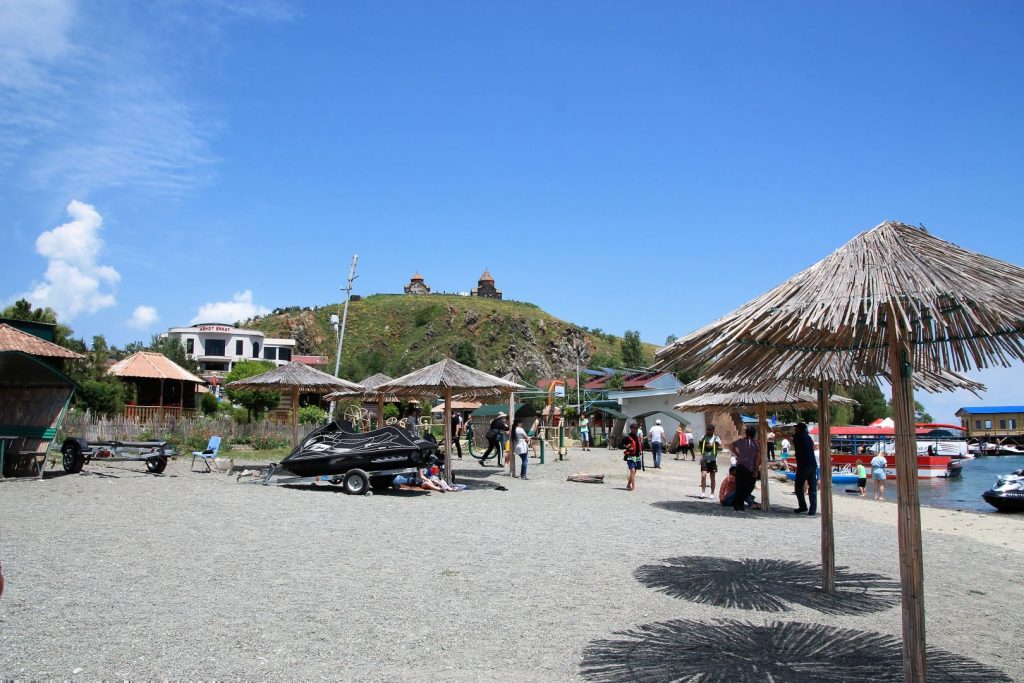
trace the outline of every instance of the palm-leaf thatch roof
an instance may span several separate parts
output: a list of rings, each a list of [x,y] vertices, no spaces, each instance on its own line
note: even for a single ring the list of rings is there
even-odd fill
[[[733,410],[762,407],[768,410],[781,410],[789,408],[812,409],[818,406],[817,396],[811,392],[796,386],[781,383],[770,389],[757,391],[741,389],[729,390],[729,384],[720,378],[710,378],[690,383],[680,389],[679,394],[683,395],[694,394],[692,397],[675,405],[673,409],[683,412],[707,412],[719,410]],[[830,403],[838,405],[857,405],[856,400],[832,394],[829,399]]]
[[[82,359],[84,356],[58,345],[22,331],[6,323],[0,323],[0,351],[19,351],[33,356],[57,358]]]
[[[859,235],[832,254],[773,289],[710,324],[657,351],[657,367],[695,368],[710,361],[707,372],[750,381],[814,378],[851,383],[881,374],[889,366],[888,347],[891,342],[909,341],[914,347],[914,370],[950,369],[959,371],[1009,365],[1011,360],[1024,360],[1024,269],[965,249],[929,234],[925,229],[887,221]]]
[[[392,380],[393,378],[383,373],[376,373],[360,381],[358,384],[366,388],[375,388],[380,385]]]
[[[462,399],[506,396],[525,387],[515,382],[503,379],[469,367],[451,359],[445,359],[439,362],[408,374],[378,386],[378,391],[393,392],[406,396],[415,396],[423,398],[433,398],[446,390]]]
[[[139,351],[117,362],[108,369],[107,374],[124,378],[137,378],[171,380],[188,382],[198,384],[205,384],[204,380],[192,374],[172,361],[161,353]]]
[[[361,391],[362,387],[354,383],[333,376],[299,362],[292,362],[261,374],[231,382],[227,386],[231,388],[242,389],[297,389],[304,393],[326,393],[339,390],[352,391]]]

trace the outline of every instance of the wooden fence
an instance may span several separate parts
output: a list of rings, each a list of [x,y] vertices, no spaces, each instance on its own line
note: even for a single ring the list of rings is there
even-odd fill
[[[144,420],[120,416],[111,418],[93,415],[87,411],[71,411],[64,419],[56,443],[68,436],[82,437],[91,441],[114,440],[165,440],[175,443],[185,443],[198,437],[205,438],[218,434],[225,443],[247,443],[258,437],[274,437],[291,444],[291,425],[266,420],[249,423],[239,423],[226,416],[219,417],[163,415]],[[320,425],[300,425],[301,438]]]

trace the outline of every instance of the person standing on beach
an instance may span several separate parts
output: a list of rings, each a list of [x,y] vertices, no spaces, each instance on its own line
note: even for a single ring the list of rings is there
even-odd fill
[[[867,473],[865,468],[860,459],[856,460],[856,468],[857,484],[860,497],[866,497],[866,489]]]
[[[695,455],[694,436],[689,426],[686,426],[685,429],[686,445],[686,449],[691,456],[691,461],[695,461]]]
[[[707,498],[705,491],[708,476],[710,476],[710,490],[713,497],[716,486],[717,461],[718,453],[722,446],[721,439],[714,432],[716,427],[710,423],[706,429],[706,433],[700,440],[697,448],[701,455],[700,469],[701,473],[701,498]]]
[[[661,424],[661,419],[655,419],[655,426],[651,429],[649,437],[650,441],[654,465],[655,469],[661,469],[661,460],[664,448],[665,440],[665,432]]]
[[[872,459],[870,463],[872,469],[871,473],[874,484],[874,500],[884,500],[884,488],[886,477],[887,460],[883,452],[879,452]]]
[[[582,451],[590,451],[590,437],[589,433],[590,421],[584,414],[579,421],[579,431]]]
[[[769,430],[766,436],[766,440],[767,458],[769,462],[774,461],[775,459],[775,439],[776,437],[774,431]]]
[[[791,444],[787,437],[783,436],[781,443],[781,454],[783,459],[788,458]]]
[[[624,459],[627,465],[628,471],[627,490],[636,491],[636,477],[637,471],[641,466],[640,462],[642,457],[642,441],[638,434],[638,426],[636,422],[630,424],[629,434],[625,438],[623,442],[624,452]]]
[[[756,428],[749,425],[745,430],[745,437],[734,441],[729,447],[736,457],[735,474],[736,490],[733,502],[733,508],[736,512],[745,510],[745,502],[748,496],[753,492],[755,484],[755,473],[759,471],[760,465],[760,444],[755,438]]]
[[[464,424],[463,416],[461,411],[455,411],[452,415],[450,429],[451,438],[458,455],[457,454],[458,459],[462,459],[463,457],[461,448],[460,439]]]
[[[795,456],[796,462],[795,491],[799,507],[793,513],[806,513],[812,516],[816,514],[817,502],[817,462],[814,452],[814,443],[808,432],[806,423],[801,422],[796,425],[794,439]],[[803,491],[806,484],[810,506],[808,510]]]
[[[521,425],[521,420],[517,418],[513,421],[512,428],[510,433],[512,457],[518,455],[521,459],[521,466],[520,477],[523,481],[527,479],[527,467],[529,455],[529,437]]]

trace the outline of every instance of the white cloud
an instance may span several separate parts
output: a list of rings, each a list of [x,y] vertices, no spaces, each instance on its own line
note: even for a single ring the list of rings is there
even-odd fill
[[[227,302],[217,302],[204,304],[200,307],[196,316],[191,320],[190,324],[209,322],[233,323],[259,315],[265,315],[271,312],[269,308],[253,304],[253,294],[251,290],[234,293],[232,300]]]
[[[117,284],[121,277],[113,267],[97,263],[104,244],[98,233],[102,225],[102,217],[92,205],[72,200],[66,208],[72,220],[40,235],[36,242],[36,251],[49,261],[43,282],[36,284],[23,296],[37,307],[52,306],[62,321],[69,321],[82,312],[92,313],[115,304],[116,300],[113,292],[101,290]]]
[[[45,73],[46,65],[61,57],[70,47],[68,35],[75,14],[72,0],[0,0],[0,85],[15,88],[34,88],[43,86],[47,79]]]
[[[141,305],[134,310],[131,318],[125,323],[131,327],[143,330],[149,328],[159,320],[157,309],[151,306]]]

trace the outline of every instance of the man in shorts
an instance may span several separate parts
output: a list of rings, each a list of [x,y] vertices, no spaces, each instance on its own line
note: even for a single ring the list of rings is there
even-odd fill
[[[713,497],[716,486],[717,458],[722,445],[720,438],[714,432],[716,427],[710,423],[706,429],[706,433],[697,444],[697,450],[701,457],[700,465],[701,475],[701,498],[707,498],[708,494],[705,491],[708,476],[710,476],[710,492]]]

